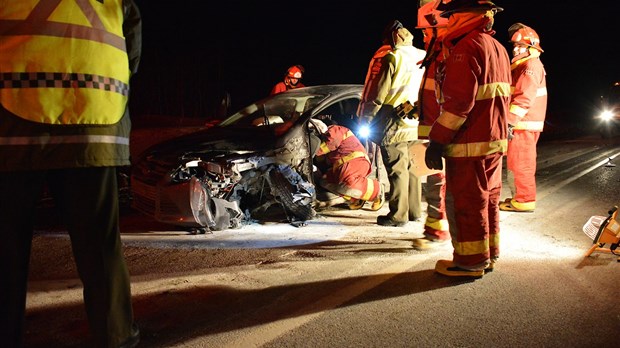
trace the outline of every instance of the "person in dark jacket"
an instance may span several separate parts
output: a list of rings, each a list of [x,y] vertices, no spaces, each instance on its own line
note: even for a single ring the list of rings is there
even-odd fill
[[[0,336],[5,346],[20,347],[23,340],[28,274],[34,225],[33,213],[44,187],[48,187],[69,235],[78,274],[83,285],[83,297],[92,339],[85,347],[133,347],[139,343],[139,330],[134,321],[131,297],[129,273],[125,262],[120,235],[117,167],[130,165],[129,137],[131,124],[128,107],[130,77],[137,72],[141,53],[141,19],[139,10],[133,0],[83,1],[79,6],[61,6],[60,2],[28,0],[6,0],[0,10],[0,64],[2,68],[0,92],[0,223],[3,232],[0,247]]]

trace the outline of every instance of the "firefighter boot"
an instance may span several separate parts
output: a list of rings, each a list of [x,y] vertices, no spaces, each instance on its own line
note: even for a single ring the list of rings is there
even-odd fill
[[[440,274],[447,276],[456,277],[468,277],[481,278],[485,273],[485,269],[479,270],[470,270],[462,268],[455,266],[453,262],[449,260],[438,260],[435,267],[435,271]]]
[[[366,201],[359,199],[351,199],[348,204],[349,209],[352,210],[358,210],[362,208],[365,205]]]
[[[382,184],[381,187],[381,188],[379,193],[377,197],[373,202],[371,208],[369,208],[373,211],[377,211],[380,210],[383,206],[385,202],[385,195]]]

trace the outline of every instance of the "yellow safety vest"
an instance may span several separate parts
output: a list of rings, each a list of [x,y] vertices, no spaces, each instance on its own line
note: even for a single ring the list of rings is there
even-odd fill
[[[8,1],[0,0],[0,102],[5,109],[26,120],[48,124],[108,125],[117,123],[122,117],[128,100],[130,71],[122,27],[123,21],[123,9],[122,0],[91,0],[87,1],[65,0],[32,0]]]

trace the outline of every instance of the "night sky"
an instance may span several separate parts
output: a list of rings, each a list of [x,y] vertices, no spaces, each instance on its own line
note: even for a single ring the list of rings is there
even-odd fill
[[[415,36],[414,45],[423,48],[421,31],[415,29],[417,22],[417,1],[250,1],[231,0],[217,4],[213,1],[186,0],[175,2],[159,0],[136,0],[143,16],[143,55],[139,73],[133,78],[132,111],[134,115],[173,115],[190,118],[213,119],[220,98],[227,92],[231,97],[231,112],[268,95],[271,87],[281,79],[289,65],[300,64],[307,68],[303,81],[306,85],[352,83],[363,83],[370,58],[380,44],[383,28],[392,19],[399,19]],[[601,94],[612,82],[620,80],[619,17],[618,5],[613,1],[571,2],[561,1],[495,1],[505,10],[496,15],[494,28],[498,33],[494,36],[509,49],[507,27],[516,22],[521,22],[534,28],[539,33],[544,54],[540,57],[546,68],[549,97],[548,118],[554,122],[565,119],[579,122],[584,119],[591,119]]]

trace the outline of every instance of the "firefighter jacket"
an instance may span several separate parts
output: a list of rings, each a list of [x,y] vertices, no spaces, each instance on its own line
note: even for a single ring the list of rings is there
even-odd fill
[[[289,83],[289,78],[285,76],[285,80],[277,83],[272,89],[270,93],[270,95],[274,95],[288,90],[293,89],[304,87],[305,87],[305,85],[299,81],[296,85],[293,85]]]
[[[380,185],[378,180],[367,178],[371,171],[371,164],[364,147],[354,134],[348,128],[337,125],[331,125],[322,135],[323,140],[316,153],[317,159],[325,157],[325,161],[330,166],[325,173],[325,180],[321,182],[322,186],[335,193],[348,197],[359,199],[366,201],[375,199],[380,192]]]
[[[318,156],[326,155],[328,161],[331,165],[331,170],[335,170],[345,163],[357,158],[362,158],[370,163],[364,147],[351,130],[345,127],[337,125],[333,125],[328,127],[327,131],[323,135],[324,140],[321,143],[315,155]]]
[[[419,68],[418,64],[424,57],[425,51],[410,45],[397,46],[394,50],[385,44],[375,53],[369,67],[360,104],[358,110],[358,115],[364,121],[370,123],[372,133],[370,138],[373,142],[383,145],[387,145],[395,143],[417,140],[417,129],[418,119],[401,118],[394,115],[394,109],[407,101],[412,104],[417,103],[419,88],[424,70]]]
[[[440,104],[438,98],[438,89],[437,82],[435,78],[438,67],[438,61],[434,60],[426,67],[421,86],[419,100],[421,109],[419,122],[418,137],[421,139],[428,139],[428,135],[433,124],[440,114]]]
[[[30,0],[19,0],[0,8],[0,100],[0,170],[45,169],[92,166],[108,166],[129,165],[129,141],[130,123],[127,105],[129,94],[129,79],[137,70],[141,49],[141,21],[139,11],[133,0],[85,1],[78,6],[73,1],[54,2]]]
[[[488,69],[490,65],[496,67],[510,67],[510,60],[505,48],[489,34],[479,29],[470,30],[458,40],[451,42],[449,55],[446,59],[445,74],[442,90],[444,101],[441,114],[432,127],[428,137],[433,141],[444,145],[444,157],[482,157],[496,153],[505,153],[507,148],[507,121],[511,78],[509,69]]]
[[[513,58],[511,67],[512,75],[512,93],[508,123],[514,126],[514,130],[525,130],[539,132],[543,131],[546,112],[547,102],[546,73],[543,64],[539,58],[540,52],[535,49],[530,49],[531,53],[527,57],[521,58],[517,57]]]

